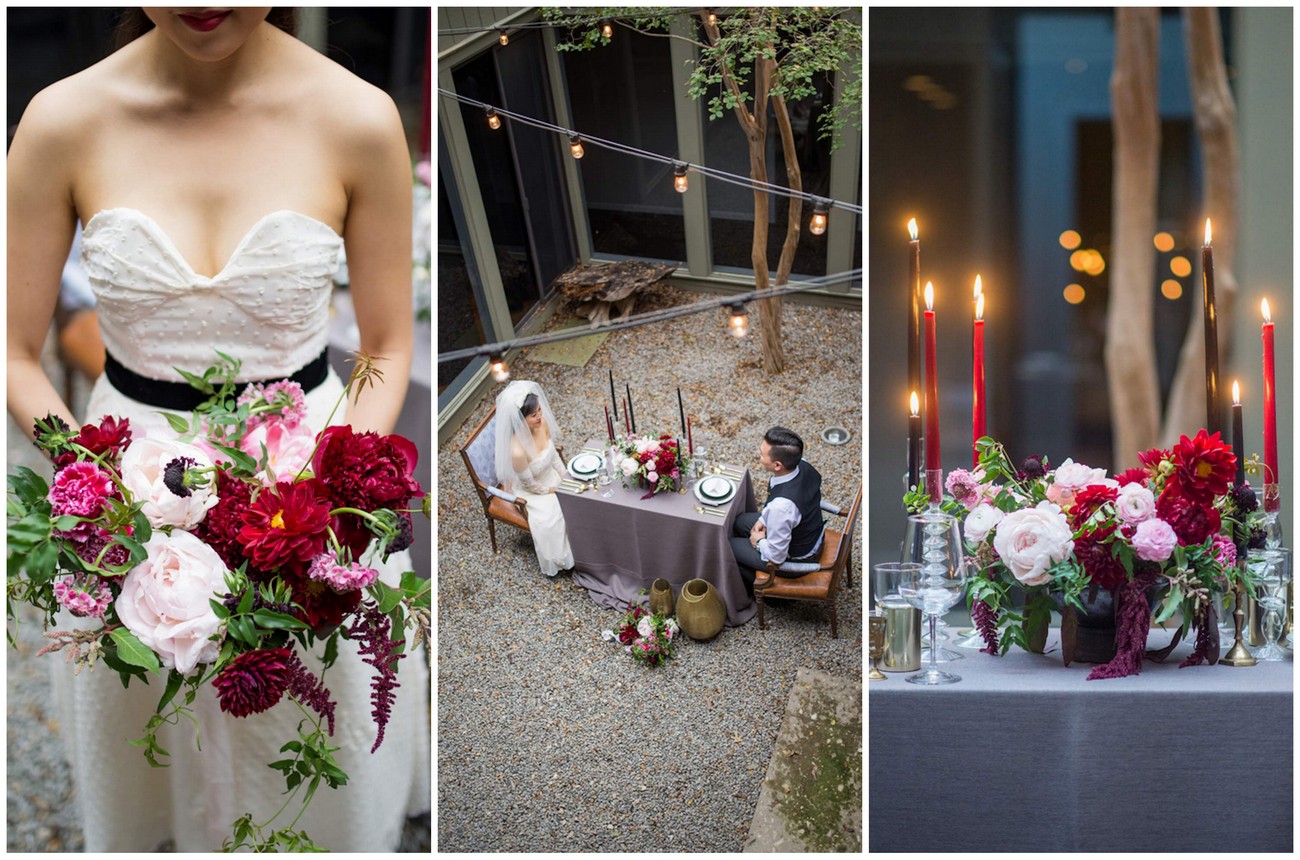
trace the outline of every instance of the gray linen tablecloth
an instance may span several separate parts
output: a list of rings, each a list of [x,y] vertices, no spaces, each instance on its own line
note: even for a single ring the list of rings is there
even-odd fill
[[[712,583],[727,606],[727,626],[746,624],[758,611],[748,593],[728,541],[737,514],[756,510],[755,497],[747,469],[731,502],[724,506],[726,518],[700,514],[693,509],[699,502],[691,490],[686,493],[662,493],[643,500],[644,490],[623,488],[617,479],[612,486],[615,494],[607,500],[594,491],[576,495],[562,490],[557,492],[575,561],[574,583],[587,589],[595,602],[602,607],[624,609],[630,601],[643,601],[638,592],[649,587],[657,577],[668,581],[677,595],[686,582],[699,577]]]
[[[1014,649],[1001,659],[963,648],[966,658],[940,667],[963,677],[958,684],[927,688],[903,682],[907,673],[888,673],[888,681],[869,682],[869,851],[1291,851],[1293,803],[1293,660],[1244,668],[1221,666],[1176,668],[1192,648],[1184,642],[1163,665],[1147,661],[1138,677],[1086,681],[1091,664],[1061,665],[1058,630],[1053,629],[1047,645],[1056,653],[1033,655]],[[1167,644],[1169,633],[1154,630],[1149,640],[1154,648]]]

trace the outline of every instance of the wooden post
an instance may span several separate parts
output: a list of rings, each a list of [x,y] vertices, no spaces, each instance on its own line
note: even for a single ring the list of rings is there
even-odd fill
[[[1158,97],[1159,9],[1125,7],[1116,10],[1116,60],[1110,85],[1114,118],[1113,245],[1105,351],[1113,430],[1114,463],[1127,463],[1136,453],[1154,447],[1158,439],[1160,402],[1153,338],[1153,275],[1155,262],[1152,238],[1156,231],[1160,135]]]

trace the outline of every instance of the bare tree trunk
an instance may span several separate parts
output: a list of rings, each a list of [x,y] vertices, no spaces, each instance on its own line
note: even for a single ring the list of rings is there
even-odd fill
[[[1236,133],[1236,109],[1227,82],[1217,8],[1193,8],[1184,10],[1186,42],[1196,124],[1202,145],[1206,216],[1211,218],[1215,259],[1217,328],[1221,366],[1230,354],[1229,336],[1237,287],[1234,266],[1238,219],[1239,148]],[[1203,325],[1203,303],[1199,303],[1201,310],[1193,316],[1183,346],[1161,437],[1164,445],[1172,444],[1181,433],[1191,433],[1202,424],[1205,414],[1205,351]],[[1194,235],[1203,236],[1203,219],[1198,219]]]
[[[1113,245],[1105,351],[1113,430],[1114,460],[1117,467],[1158,443],[1160,403],[1153,337],[1153,297],[1154,247],[1151,239],[1156,229],[1160,133],[1158,103],[1158,54],[1159,10],[1127,7],[1116,10],[1116,60],[1110,85],[1114,120]]]
[[[773,95],[773,105],[782,143],[783,155],[788,181],[788,186],[792,191],[799,192],[803,191],[801,171],[786,102],[783,97]],[[786,233],[776,273],[774,287],[781,287],[788,283],[801,234],[802,198],[790,198],[788,203]],[[772,300],[779,310],[781,299]]]

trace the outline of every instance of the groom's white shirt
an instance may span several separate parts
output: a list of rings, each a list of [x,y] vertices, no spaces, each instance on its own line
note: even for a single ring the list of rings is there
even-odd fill
[[[784,563],[787,559],[790,542],[793,530],[801,521],[801,514],[793,501],[784,497],[777,497],[769,500],[759,517],[766,527],[766,536],[759,541],[756,548],[765,562]],[[794,479],[799,473],[799,466],[790,472],[771,479],[769,483],[769,493],[771,488]],[[824,535],[819,535],[816,545],[808,555],[812,556],[820,551]]]

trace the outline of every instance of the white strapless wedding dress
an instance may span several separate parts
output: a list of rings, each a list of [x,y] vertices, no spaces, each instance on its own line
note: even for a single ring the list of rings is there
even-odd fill
[[[343,241],[328,225],[290,210],[271,213],[252,226],[221,271],[211,278],[196,274],[158,224],[137,209],[115,208],[95,214],[83,231],[83,262],[97,297],[101,329],[107,349],[125,368],[152,379],[180,381],[175,367],[198,373],[215,361],[214,348],[242,360],[242,380],[282,379],[317,357],[326,346],[330,292]],[[159,743],[172,753],[168,769],[153,769],[129,740],[140,737],[162,690],[158,681],[123,689],[117,674],[103,666],[75,678],[62,660],[53,660],[62,734],[66,740],[87,851],[148,851],[172,837],[178,851],[218,850],[233,821],[248,812],[260,823],[283,804],[284,779],[266,764],[282,757],[279,747],[294,738],[302,714],[288,702],[241,720],[220,712],[209,684],[195,702],[202,751],[196,749],[194,727],[186,720],[160,734]],[[373,756],[369,751],[376,735],[370,700],[371,668],[360,660],[355,644],[341,638],[338,662],[322,676],[336,703],[336,757],[350,781],[337,791],[322,785],[298,825],[319,845],[335,851],[393,851],[398,845],[405,818],[430,810],[429,681],[423,650],[399,662],[400,688],[383,744]],[[101,376],[91,394],[86,420],[112,415],[130,418],[133,433],[171,433],[158,409],[126,397]],[[319,430],[343,389],[332,370],[326,381],[306,395],[310,424]],[[380,566],[382,580],[393,583],[410,562],[405,553]],[[287,827],[296,811],[296,804],[272,826]],[[320,677],[319,659],[304,659]]]

